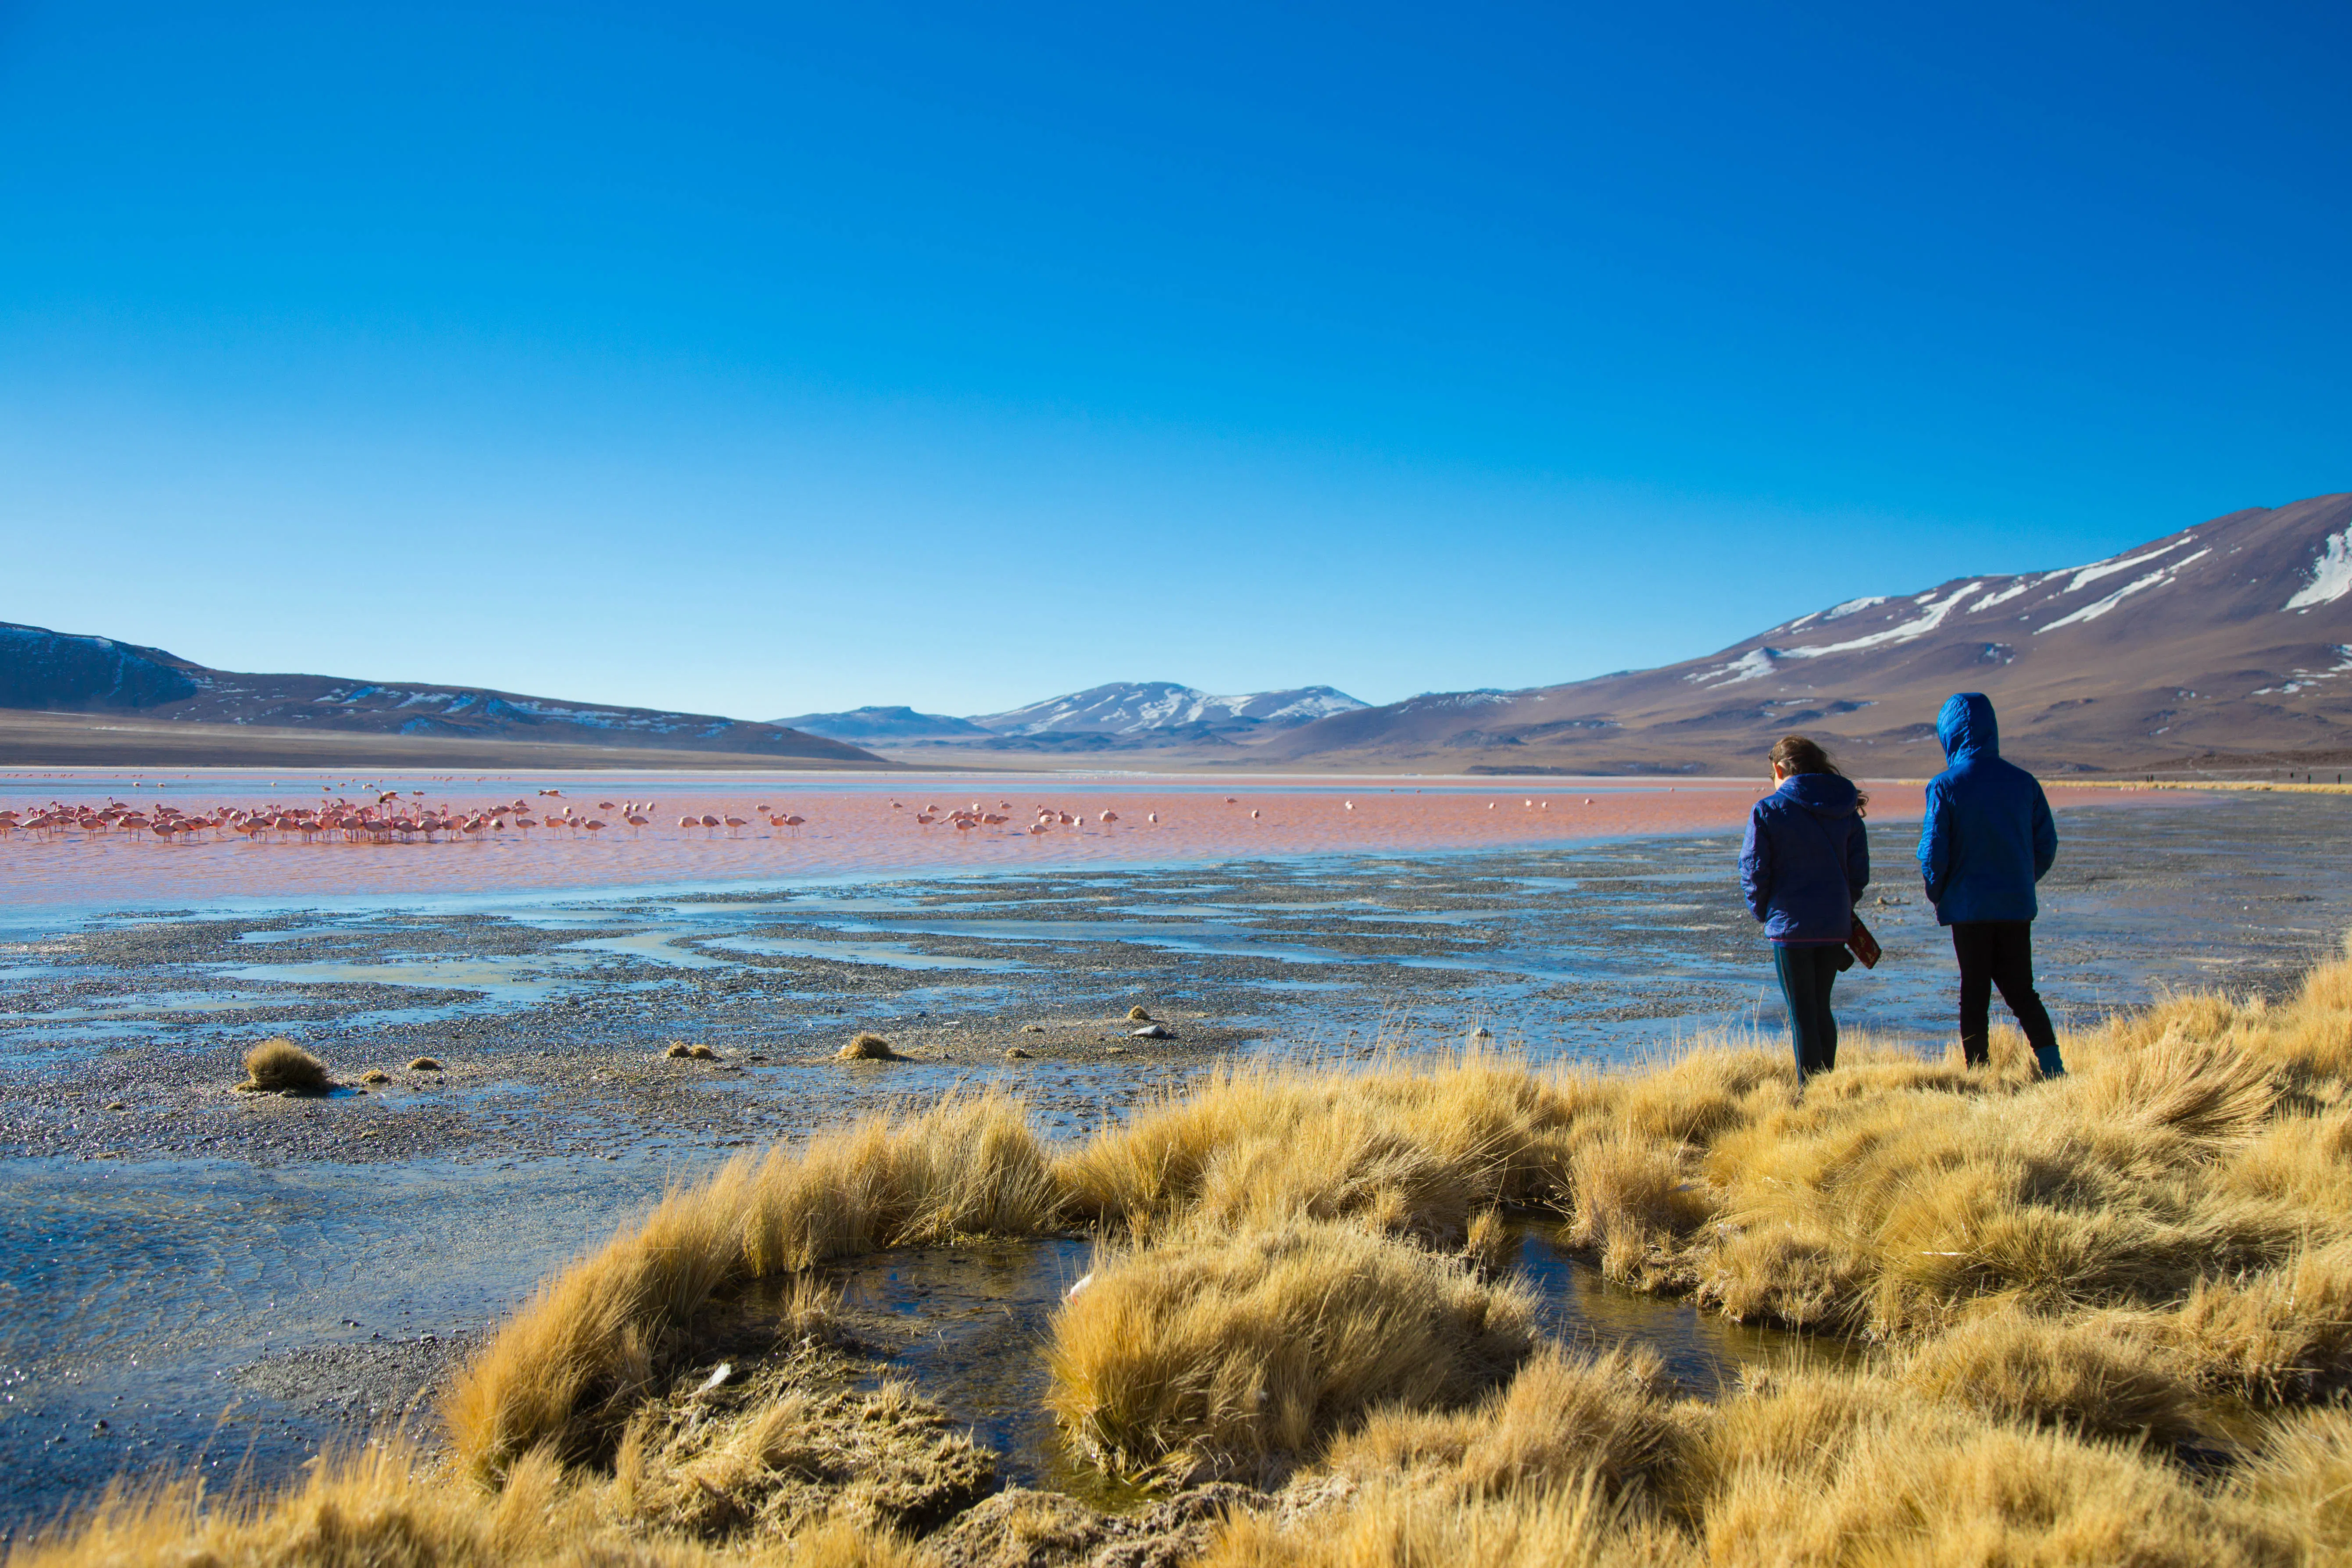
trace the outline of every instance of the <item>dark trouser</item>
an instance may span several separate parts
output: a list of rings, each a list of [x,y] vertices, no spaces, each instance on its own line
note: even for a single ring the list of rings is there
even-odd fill
[[[2033,985],[2030,921],[1955,922],[1950,929],[1959,972],[1960,1031],[1965,1058],[1970,1067],[1988,1063],[1990,994],[1995,986],[2020,1023],[2044,1076],[2062,1076],[2064,1070],[2051,1020]]]
[[[1841,969],[1842,943],[1800,944],[1785,943],[1774,945],[1775,967],[1784,998],[1793,1042],[1800,1083],[1812,1074],[1832,1069],[1835,1062],[1837,1030],[1831,1005],[1832,985]]]

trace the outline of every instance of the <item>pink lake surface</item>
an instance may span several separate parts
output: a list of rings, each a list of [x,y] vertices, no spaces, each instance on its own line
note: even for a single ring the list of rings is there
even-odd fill
[[[1474,850],[1624,836],[1738,829],[1764,786],[1762,780],[1259,778],[1202,781],[1198,776],[678,774],[501,775],[463,779],[222,770],[183,773],[0,773],[0,806],[27,812],[48,804],[169,803],[190,814],[213,807],[373,803],[383,789],[425,807],[478,807],[522,799],[541,812],[566,805],[610,823],[605,830],[509,828],[478,839],[376,843],[219,835],[170,843],[113,832],[0,837],[0,893],[19,906],[604,888],[1223,859],[1238,857]],[[1874,822],[1916,820],[1922,806],[1920,784],[1870,782]],[[1012,820],[971,831],[916,824],[918,810],[979,806]],[[601,802],[653,801],[653,826],[633,833]],[[752,823],[738,832],[680,829],[679,816],[708,814]],[[1026,833],[1042,806],[1083,817],[1078,826]],[[772,829],[758,817],[759,805],[807,818],[800,829]],[[2116,793],[2058,787],[2053,801],[2116,800]]]

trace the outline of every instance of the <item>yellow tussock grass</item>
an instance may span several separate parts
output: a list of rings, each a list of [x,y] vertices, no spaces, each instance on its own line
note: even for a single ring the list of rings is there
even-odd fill
[[[1496,1205],[1542,1201],[1557,1192],[1565,1175],[1569,1127],[1600,1093],[1596,1079],[1541,1078],[1496,1056],[1471,1053],[1421,1070],[1315,1073],[1255,1062],[1224,1067],[1153,1103],[1056,1163],[1073,1215],[1146,1237],[1182,1224],[1230,1228],[1289,1220],[1360,1220],[1450,1249],[1462,1246],[1475,1214]]]
[[[2317,1397],[2352,1386],[2352,1240],[2305,1249],[2275,1269],[2200,1282],[2178,1314],[2165,1323],[2170,1341],[2210,1386],[2231,1389],[2262,1404]]]
[[[2273,1426],[2251,1462],[2233,1479],[2233,1490],[2263,1516],[2282,1536],[2298,1544],[2304,1560],[2314,1563],[2352,1562],[2352,1409],[2341,1405],[2294,1413]]]
[[[601,1487],[579,1484],[542,1452],[512,1467],[503,1490],[492,1495],[454,1485],[399,1444],[378,1444],[355,1452],[329,1455],[285,1489],[210,1500],[197,1481],[131,1489],[118,1486],[70,1523],[32,1535],[9,1550],[8,1568],[917,1568],[926,1560],[892,1534],[839,1517],[815,1521],[795,1538],[717,1550],[690,1539],[649,1533],[615,1519]]]
[[[1287,1516],[1243,1517],[1231,1521],[1199,1562],[1200,1568],[1427,1568],[1433,1564],[1478,1564],[1482,1568],[1554,1568],[1564,1563],[1591,1568],[1678,1568],[1702,1561],[1691,1543],[1647,1521],[1628,1518],[1590,1485],[1504,1501],[1433,1500],[1416,1489],[1381,1484],[1349,1497],[1339,1506]]]
[[[1377,1405],[1394,1401],[1416,1407],[1464,1405],[1497,1383],[1534,1347],[1533,1303],[1521,1286],[1486,1282],[1460,1264],[1352,1226],[1297,1221],[1278,1227],[1163,1244],[1106,1257],[1056,1314],[1046,1358],[1054,1379],[1048,1403],[1075,1445],[1109,1470],[1255,1474],[1311,1453],[1335,1430]]]
[[[1384,1407],[1331,1446],[1329,1469],[1370,1486],[1403,1478],[1463,1497],[1495,1497],[1583,1486],[1589,1477],[1612,1496],[1641,1491],[1676,1458],[1680,1436],[1670,1402],[1672,1390],[1656,1352],[1646,1347],[1619,1347],[1597,1357],[1573,1355],[1557,1346],[1545,1346],[1520,1367],[1507,1386],[1469,1409],[1438,1410],[1399,1405]]]
[[[814,1139],[802,1151],[737,1156],[700,1187],[673,1190],[644,1221],[543,1286],[459,1376],[444,1407],[454,1448],[469,1473],[493,1479],[541,1444],[575,1458],[602,1448],[631,1405],[651,1388],[658,1371],[690,1341],[695,1319],[720,1290],[754,1279],[784,1276],[826,1259],[887,1247],[950,1241],[963,1236],[1034,1234],[1053,1218],[1055,1196],[1044,1152],[1017,1104],[993,1094],[951,1099],[898,1125],[880,1119]]]
[[[236,1087],[249,1092],[274,1092],[320,1093],[333,1086],[323,1061],[284,1037],[275,1037],[262,1042],[247,1054],[242,1063],[247,1080]]]
[[[2200,1433],[2194,1389],[2170,1369],[2146,1336],[2111,1321],[2055,1321],[2012,1310],[1990,1313],[1927,1342],[1912,1354],[1897,1379],[1901,1385],[1939,1400],[1966,1405],[1990,1415],[2124,1438],[2149,1437],[2167,1443],[2193,1439]]]

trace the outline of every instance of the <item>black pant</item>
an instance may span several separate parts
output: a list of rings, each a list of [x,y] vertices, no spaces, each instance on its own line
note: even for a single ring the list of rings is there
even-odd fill
[[[2016,1017],[2044,1073],[2053,1077],[2064,1072],[2050,1017],[2033,985],[2030,921],[1956,921],[1950,929],[1959,972],[1960,1031],[1965,1060],[1972,1067],[1989,1062],[1989,1021],[1990,993],[1995,987]]]
[[[1813,1073],[1831,1070],[1835,1065],[1837,1028],[1831,1006],[1832,992],[1844,950],[1841,943],[1798,944],[1783,943],[1774,945],[1775,964],[1789,1017],[1800,1083]]]

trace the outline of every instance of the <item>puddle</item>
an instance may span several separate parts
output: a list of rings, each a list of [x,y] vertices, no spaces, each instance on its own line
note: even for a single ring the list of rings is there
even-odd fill
[[[105,1005],[33,1012],[0,1012],[0,1022],[21,1022],[34,1026],[111,1020],[134,1020],[149,1015],[253,1010],[282,1005],[284,999],[253,994],[164,994],[150,995],[131,995]]]
[[[480,958],[477,959],[425,959],[373,963],[322,961],[244,966],[222,971],[225,978],[302,984],[364,984],[447,990],[470,990],[522,1003],[544,998],[555,990],[555,983],[540,973],[544,962]],[[528,973],[518,970],[525,963],[531,966]]]
[[[1611,1283],[1596,1266],[1558,1246],[1548,1225],[1530,1224],[1522,1230],[1517,1268],[1537,1288],[1545,1331],[1572,1346],[1600,1350],[1628,1342],[1645,1344],[1660,1352],[1669,1375],[1685,1393],[1710,1400],[1737,1380],[1742,1368],[1804,1357],[1836,1367],[1860,1363],[1867,1353],[1855,1342],[1834,1336],[1810,1336],[1773,1328],[1740,1324],[1713,1314],[1703,1313],[1688,1302],[1647,1295]]]
[[[861,1332],[884,1340],[891,1372],[911,1382],[1000,1458],[999,1471],[1007,1483],[1060,1491],[1116,1511],[1148,1500],[1072,1459],[1044,1405],[1051,1383],[1044,1359],[1052,1315],[1069,1286],[1093,1268],[1094,1244],[1084,1237],[1055,1238],[892,1251],[827,1266],[824,1277],[839,1287]],[[1673,1380],[1688,1394],[1713,1399],[1748,1366],[1807,1357],[1838,1366],[1861,1361],[1867,1352],[1847,1341],[1736,1324],[1701,1312],[1685,1302],[1639,1294],[1610,1284],[1594,1266],[1556,1246],[1544,1224],[1521,1226],[1517,1268],[1538,1291],[1543,1329],[1573,1347],[1599,1352],[1622,1343],[1646,1344],[1659,1352]]]
[[[691,931],[669,930],[635,933],[629,936],[585,941],[566,944],[566,951],[613,952],[670,966],[688,969],[718,969],[730,967],[723,960],[715,959],[677,944],[696,936]]]
[[[1007,1483],[1065,1492],[1102,1508],[1123,1510],[1143,1500],[1141,1495],[1071,1459],[1044,1404],[1051,1384],[1043,1357],[1052,1315],[1066,1289],[1091,1268],[1093,1243],[1080,1237],[883,1253],[831,1266],[825,1274],[843,1288],[845,1306],[856,1314],[886,1320],[891,1368],[943,1406],[953,1421],[999,1455],[999,1473]]]
[[[904,944],[861,943],[750,936],[711,938],[699,944],[703,947],[771,955],[797,957],[914,970],[1010,971],[1027,967],[1011,959],[961,957],[925,953]]]

